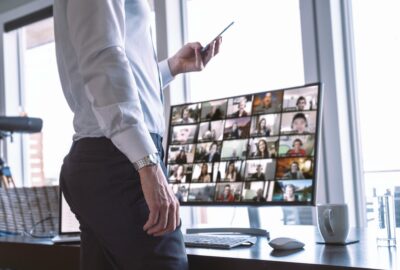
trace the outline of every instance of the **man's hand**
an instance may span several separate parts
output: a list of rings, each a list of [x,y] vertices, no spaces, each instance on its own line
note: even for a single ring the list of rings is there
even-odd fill
[[[168,62],[172,75],[175,76],[181,73],[196,71],[200,71],[204,69],[204,68],[213,57],[218,54],[220,46],[222,42],[222,38],[220,37],[209,44],[209,48],[203,53],[201,53],[202,45],[197,42],[193,43],[189,43],[183,46],[175,55],[168,59]]]
[[[174,231],[179,224],[180,220],[179,211],[179,203],[170,187],[168,185],[160,165],[155,165],[153,166],[147,166],[139,170],[141,183],[144,196],[150,211],[149,217],[143,228],[149,235],[158,236]]]

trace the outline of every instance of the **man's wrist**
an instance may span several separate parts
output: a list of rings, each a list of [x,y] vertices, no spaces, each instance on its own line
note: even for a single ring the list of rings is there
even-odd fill
[[[182,72],[179,69],[179,60],[176,59],[175,56],[173,56],[169,58],[168,61],[167,60],[170,69],[171,75],[174,77]]]
[[[144,157],[141,159],[135,162],[133,162],[134,168],[138,171],[143,168],[145,167],[158,165],[160,163],[160,159],[158,153],[154,153]]]

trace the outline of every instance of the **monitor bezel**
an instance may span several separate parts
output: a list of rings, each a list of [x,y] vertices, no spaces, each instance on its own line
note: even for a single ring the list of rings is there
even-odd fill
[[[179,125],[172,125],[172,115],[174,107],[183,106],[187,106],[200,103],[231,99],[243,96],[260,94],[270,92],[274,92],[290,90],[314,86],[318,86],[318,100],[317,115],[315,133],[314,167],[313,176],[313,189],[312,200],[308,202],[282,202],[278,201],[256,202],[247,201],[243,202],[220,202],[214,201],[210,202],[192,201],[181,202],[180,206],[206,206],[210,207],[229,206],[249,206],[253,207],[255,206],[259,207],[264,206],[280,206],[284,207],[289,206],[316,206],[316,194],[318,182],[319,153],[320,147],[320,134],[322,130],[323,92],[323,83],[317,82],[297,86],[293,86],[285,88],[281,88],[272,90],[265,90],[258,92],[254,92],[250,94],[246,94],[238,95],[222,98],[177,104],[170,106],[168,132],[164,160],[166,170],[168,166],[168,153],[169,155],[168,147],[170,146],[171,132],[171,127]],[[214,184],[221,183],[230,183],[228,182],[209,182]],[[167,176],[168,185],[174,185],[170,183]],[[280,114],[285,113],[282,108]],[[202,123],[200,119],[197,123]],[[235,184],[239,182],[231,182]],[[250,115],[254,117],[254,114]],[[226,116],[225,119],[229,119]],[[252,136],[248,137],[252,139]],[[247,181],[241,181],[244,183]],[[267,180],[266,182],[271,182]]]

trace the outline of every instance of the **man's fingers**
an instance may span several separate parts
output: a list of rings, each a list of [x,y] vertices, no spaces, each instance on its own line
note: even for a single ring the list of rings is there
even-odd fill
[[[149,217],[146,223],[143,228],[146,231],[150,228],[157,224],[159,215],[158,212],[159,211],[151,210],[150,209]]]
[[[215,47],[215,49],[214,56],[218,54],[220,49],[220,46],[222,42],[222,37],[219,37],[217,40]]]
[[[176,228],[176,221],[175,216],[176,210],[176,206],[174,202],[173,201],[170,205],[169,211],[168,214],[168,223],[165,229],[161,231],[154,234],[154,236],[160,236],[166,233],[169,233],[175,230]]]
[[[195,49],[195,66],[197,70],[202,70],[204,67],[202,58],[200,50],[200,48],[196,48],[198,49]]]
[[[205,66],[208,63],[214,55],[215,53],[215,49],[216,41],[214,40],[210,45],[203,60]]]
[[[147,232],[149,234],[154,234],[158,233],[162,231],[167,227],[168,221],[169,206],[166,202],[165,204],[161,205],[159,213],[159,219],[156,225],[150,228]]]
[[[188,44],[192,49],[196,50],[197,49],[201,49],[202,47],[202,45],[198,42],[194,42],[192,43],[188,43]]]

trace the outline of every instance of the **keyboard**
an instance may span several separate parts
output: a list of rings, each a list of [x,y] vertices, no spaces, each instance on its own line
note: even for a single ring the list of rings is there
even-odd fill
[[[184,242],[186,247],[195,247],[208,248],[229,249],[237,246],[244,245],[252,245],[256,243],[257,238],[255,237],[244,235],[214,235],[206,234],[208,235],[202,234],[184,234]]]

